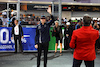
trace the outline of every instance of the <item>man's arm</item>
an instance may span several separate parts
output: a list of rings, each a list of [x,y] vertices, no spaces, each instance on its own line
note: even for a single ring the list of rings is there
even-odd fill
[[[14,27],[12,27],[11,38],[13,36],[14,32]]]
[[[49,7],[47,11],[50,15],[51,20],[50,21],[49,23],[48,21],[49,26],[53,25],[51,24],[54,23],[54,18],[51,12],[51,7]]]
[[[22,26],[20,26],[21,27],[22,37],[23,35],[23,31]]]
[[[73,31],[72,37],[70,42],[70,46],[71,48],[75,48],[76,46],[76,38],[75,31]]]
[[[38,25],[36,29],[35,41],[35,46],[34,46],[37,50],[38,48],[38,40],[39,34]]]
[[[50,27],[52,24],[53,22],[54,24],[54,19],[53,15],[51,15],[51,19],[48,23]]]
[[[21,29],[22,37],[20,38],[24,38],[23,33],[22,25],[21,27],[20,25]]]
[[[38,43],[38,39],[39,35],[38,25],[36,29],[35,41],[35,45],[39,44]]]

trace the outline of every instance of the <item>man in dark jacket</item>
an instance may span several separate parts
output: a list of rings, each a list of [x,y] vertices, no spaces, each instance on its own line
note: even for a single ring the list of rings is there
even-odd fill
[[[15,48],[15,53],[17,53],[17,39],[19,41],[19,45],[21,50],[21,52],[23,52],[22,43],[21,42],[21,38],[23,38],[23,30],[21,26],[21,25],[18,24],[18,20],[16,20],[14,21],[15,25],[12,29],[11,38],[12,40],[13,38],[13,34],[14,36]]]
[[[44,67],[47,67],[47,57],[48,49],[50,38],[49,31],[50,27],[54,21],[54,19],[52,15],[51,14],[51,7],[48,8],[48,12],[51,16],[51,19],[53,19],[48,22],[46,22],[46,20],[45,16],[41,16],[40,23],[37,27],[36,31],[35,44],[36,42],[35,48],[38,48],[38,52],[37,63],[37,67],[40,67],[40,61],[42,49],[44,50]]]
[[[65,35],[64,44],[64,50],[67,50],[69,47],[69,45],[71,38],[73,30],[73,28],[71,24],[69,23],[71,22],[67,22],[65,27],[64,30],[64,37]]]

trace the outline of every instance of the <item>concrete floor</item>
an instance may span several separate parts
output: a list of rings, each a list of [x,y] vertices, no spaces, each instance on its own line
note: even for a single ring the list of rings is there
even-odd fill
[[[37,60],[36,55],[38,53],[26,53],[22,54],[18,53],[19,54],[9,53],[0,53],[0,67],[36,67]],[[73,56],[71,52],[65,52],[67,53],[63,53],[63,56],[59,56],[59,54],[58,52],[56,56],[52,56],[55,54],[53,53],[49,53],[48,56],[48,62],[47,67],[72,67],[73,57]],[[100,54],[97,54],[97,59],[95,61],[95,67],[100,67]],[[39,67],[43,67],[43,55],[41,58],[41,66]],[[85,67],[83,62],[81,66],[81,67]]]

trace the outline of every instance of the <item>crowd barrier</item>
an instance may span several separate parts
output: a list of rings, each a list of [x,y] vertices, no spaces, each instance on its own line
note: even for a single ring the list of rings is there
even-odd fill
[[[12,27],[0,27],[0,52],[14,52],[15,51],[15,47],[14,40],[11,39],[11,35]],[[24,37],[24,39],[21,39],[24,52],[28,52],[35,51],[38,49],[35,49],[34,44],[35,46],[35,40],[36,28],[33,28],[23,27]],[[49,52],[50,50],[53,51],[55,50],[55,41],[56,43],[55,37],[52,37],[52,32],[50,32],[50,37],[51,39],[49,43]],[[52,27],[49,29],[51,30],[54,28]],[[62,27],[62,32],[64,32],[64,30]],[[61,46],[58,46],[58,51],[60,47]],[[63,44],[64,42],[64,37],[63,39]],[[64,46],[63,47],[64,49]]]

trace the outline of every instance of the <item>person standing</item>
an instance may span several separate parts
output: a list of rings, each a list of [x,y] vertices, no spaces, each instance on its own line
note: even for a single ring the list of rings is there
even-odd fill
[[[68,22],[66,17],[64,20],[65,24]]]
[[[21,26],[21,25],[18,24],[18,20],[16,20],[14,21],[15,25],[12,29],[11,38],[12,39],[14,39],[15,44],[15,53],[17,53],[17,39],[19,41],[19,45],[21,50],[21,52],[23,52],[22,43],[21,42],[21,38],[23,38],[23,30]],[[14,35],[14,38],[13,37]]]
[[[56,37],[56,39],[55,50],[55,54],[53,55],[56,55],[57,51],[58,42],[60,39],[60,57],[62,54],[62,40],[63,36],[62,33],[62,29],[60,25],[59,27],[59,22],[57,21],[55,21],[55,26],[54,26],[52,35]]]
[[[96,21],[93,26],[94,29],[99,30],[99,26]]]
[[[96,41],[95,46],[96,44],[96,49],[99,50],[100,48],[100,35],[99,37]],[[98,24],[97,23],[96,21],[93,26],[93,28],[99,31],[100,28]]]
[[[12,25],[13,26],[15,26],[14,21],[16,20],[16,16],[18,14],[15,12],[11,12],[11,15],[12,19],[11,17]]]
[[[67,22],[65,27],[64,30],[64,37],[65,35],[64,44],[64,50],[65,50],[69,49],[69,45],[71,38],[73,30],[73,28],[71,24],[69,23],[71,22]]]
[[[7,17],[7,13],[5,12],[1,13],[3,14],[3,18],[2,19],[3,23],[3,27],[7,27],[7,21],[8,21]]]
[[[81,22],[78,22],[75,27],[75,30],[79,29],[81,25]]]
[[[70,47],[73,48],[74,48],[74,54],[73,58],[74,56],[73,62],[73,66],[71,67],[80,67],[80,66],[82,62],[83,59],[85,63],[85,66],[88,67],[94,67],[94,60],[96,59],[95,46],[96,41],[99,37],[99,31],[92,28],[92,26],[90,26],[91,21],[91,17],[90,16],[86,14],[85,16],[84,14],[83,20],[84,26],[81,28],[77,30],[74,30],[72,36],[71,42],[70,43]]]
[[[52,14],[51,13],[51,7],[49,7],[47,11],[51,16],[51,19],[53,19],[48,22],[46,22],[46,17],[45,16],[41,16],[40,23],[37,27],[36,30],[35,43],[35,45],[36,43],[35,48],[38,48],[38,52],[37,61],[37,67],[40,67],[40,61],[42,50],[43,48],[44,52],[44,67],[47,67],[47,57],[48,49],[50,38],[50,34],[49,33],[50,27],[54,21],[54,18]]]

